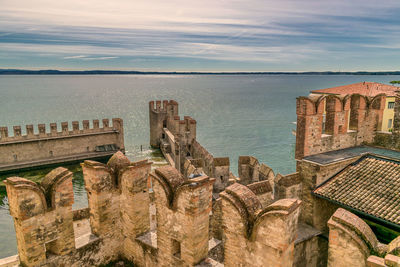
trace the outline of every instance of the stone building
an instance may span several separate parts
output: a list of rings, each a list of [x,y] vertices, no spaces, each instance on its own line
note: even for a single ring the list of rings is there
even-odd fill
[[[311,91],[312,94],[321,95],[334,95],[338,96],[343,97],[347,95],[353,95],[350,101],[350,106],[356,106],[360,104],[357,96],[359,95],[372,98],[384,94],[386,99],[384,106],[381,129],[380,130],[384,132],[389,132],[393,130],[394,110],[396,91],[400,90],[400,88],[395,86],[373,82],[362,82],[358,83],[323,89],[315,90]],[[349,125],[350,129],[355,126],[355,121],[352,119],[348,122],[352,125]],[[356,116],[356,113],[351,113],[347,114],[351,117]]]
[[[329,266],[367,266],[385,266],[380,259],[381,265],[373,265],[367,261],[370,255],[391,255],[395,237],[400,234],[399,214],[400,188],[399,184],[400,178],[400,148],[399,144],[400,98],[396,97],[394,111],[394,127],[392,132],[382,132],[383,114],[387,96],[383,94],[373,97],[363,96],[358,94],[342,96],[332,95],[313,95],[307,97],[298,97],[297,102],[297,116],[296,149],[297,173],[301,188],[299,199],[303,201],[300,222],[312,227],[322,233],[318,236],[322,240],[329,235],[329,243],[320,242],[319,251],[329,251],[328,263]],[[346,248],[354,249],[351,254]],[[356,251],[351,244],[358,247]],[[327,119],[324,123],[324,112]],[[323,249],[324,245],[330,249]]]

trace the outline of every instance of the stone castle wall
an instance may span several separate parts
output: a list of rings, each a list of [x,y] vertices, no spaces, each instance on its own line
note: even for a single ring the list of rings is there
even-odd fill
[[[33,125],[26,125],[26,134],[22,135],[21,126],[14,126],[14,136],[9,136],[7,127],[0,127],[0,154],[2,154],[0,165],[0,170],[5,170],[14,166],[22,167],[27,166],[42,165],[48,163],[55,163],[77,159],[84,159],[92,156],[94,157],[108,154],[110,156],[118,150],[124,151],[123,121],[120,119],[112,119],[112,127],[107,119],[103,119],[103,128],[100,128],[98,119],[93,121],[93,128],[89,128],[89,120],[82,121],[83,128],[80,128],[78,120],[73,122],[71,132],[67,122],[61,123],[61,132],[56,123],[50,123],[50,132],[46,131],[45,124],[38,124],[38,133],[35,133]]]
[[[367,143],[371,144],[375,142],[376,133],[381,129],[383,113],[386,97],[384,94],[371,98],[356,94],[354,95],[348,95],[342,98],[334,95],[322,96],[312,95],[309,97],[301,97],[297,98],[297,120],[296,143],[296,151],[295,155],[296,159],[301,159],[306,156],[349,147],[356,146]]]
[[[138,266],[262,266],[325,266],[326,262],[330,266],[399,266],[400,240],[395,240],[387,246],[379,243],[370,228],[357,216],[332,204],[313,198],[311,190],[357,158],[350,159],[323,166],[304,160],[298,160],[296,173],[287,175],[275,174],[269,167],[250,156],[239,157],[239,177],[234,177],[229,171],[229,158],[216,158],[196,141],[196,122],[188,116],[181,120],[178,116],[178,104],[174,101],[150,102],[151,145],[160,147],[171,166],[160,167],[151,173],[151,163],[144,161],[132,163],[120,152],[115,154],[107,164],[86,160],[82,165],[89,206],[88,211],[73,212],[71,207],[73,200],[71,174],[63,168],[58,168],[45,177],[39,185],[21,178],[9,178],[6,183],[11,215],[15,218],[20,261],[27,266],[80,266],[97,265],[121,258],[127,259]],[[382,95],[372,100],[352,95],[341,102],[335,97],[327,97],[316,100],[317,106],[302,98],[306,106],[301,107],[298,121],[316,122],[310,129],[301,129],[298,138],[311,147],[307,153],[331,150],[374,140],[380,117]],[[322,130],[318,128],[323,121],[320,110],[315,114],[308,114],[308,108],[315,109],[326,107],[326,120]],[[81,236],[79,225],[85,225],[85,213],[89,213],[88,232]],[[338,143],[325,143],[329,139],[340,138],[344,138]],[[329,242],[322,236],[329,231]]]
[[[212,194],[214,180],[205,175],[189,179],[180,174],[178,170],[171,166],[161,167],[150,173],[151,163],[145,161],[131,162],[119,151],[105,164],[93,161],[86,161],[82,164],[85,186],[88,196],[89,209],[76,212],[72,211],[73,196],[72,187],[72,173],[61,167],[52,171],[38,184],[19,177],[9,178],[6,182],[7,193],[9,196],[10,212],[14,219],[18,242],[19,260],[26,266],[87,266],[100,265],[119,258],[125,258],[140,266],[195,266],[216,261],[209,258],[210,249],[210,212],[212,208]],[[219,218],[224,226],[219,234],[225,243],[225,266],[237,266],[237,262],[232,261],[236,250],[235,245],[244,241],[249,247],[240,252],[242,264],[249,263],[256,254],[256,265],[260,266],[271,265],[290,266],[293,261],[295,238],[300,201],[292,199],[281,200],[263,208],[257,197],[248,187],[236,183],[227,189],[219,203]],[[156,208],[156,229],[150,229],[150,209],[153,200]],[[85,216],[88,212],[90,220],[86,223],[89,231],[82,235],[80,225],[85,225]],[[154,201],[149,195],[150,188],[154,193]],[[147,188],[150,183],[153,187]]]

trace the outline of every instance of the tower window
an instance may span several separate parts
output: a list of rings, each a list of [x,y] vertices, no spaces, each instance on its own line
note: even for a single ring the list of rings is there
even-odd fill
[[[395,102],[388,102],[388,109],[394,109]]]

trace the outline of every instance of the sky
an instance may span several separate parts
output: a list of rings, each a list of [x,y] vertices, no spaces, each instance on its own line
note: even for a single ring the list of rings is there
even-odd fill
[[[400,0],[329,0],[199,0],[24,0],[0,0],[0,68],[80,70],[92,69],[158,71],[344,71],[373,71],[400,70]]]

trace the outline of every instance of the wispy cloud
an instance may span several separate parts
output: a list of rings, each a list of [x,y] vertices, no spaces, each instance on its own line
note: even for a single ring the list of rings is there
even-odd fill
[[[66,56],[62,58],[64,59],[75,59],[86,58],[86,56],[84,55],[78,55],[74,56]]]
[[[207,0],[199,1],[169,0],[138,1],[124,0],[113,1],[97,0],[68,0],[53,1],[47,0],[27,1],[1,0],[0,17],[0,67],[21,67],[36,63],[71,68],[97,68],[104,61],[116,63],[107,67],[135,68],[192,69],[196,66],[205,70],[224,68],[243,70],[302,70],[358,68],[377,69],[377,61],[386,63],[378,66],[390,69],[398,66],[400,55],[398,46],[400,26],[400,3],[396,0],[386,0],[380,6],[373,0],[334,1],[306,0]]]
[[[83,58],[83,60],[104,60],[115,59],[119,57],[112,56],[110,57],[91,57]]]
[[[84,55],[75,55],[73,56],[64,56],[63,59],[72,59],[89,60],[106,60],[119,58],[115,56],[97,57],[91,57]],[[40,50],[40,45],[38,46],[39,50]],[[74,48],[79,48],[75,46]],[[65,46],[64,47],[65,49]]]

